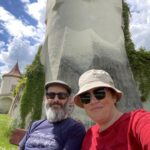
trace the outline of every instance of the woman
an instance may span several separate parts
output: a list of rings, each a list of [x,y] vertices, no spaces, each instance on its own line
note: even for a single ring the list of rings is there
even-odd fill
[[[75,95],[74,100],[76,105],[82,108],[84,108],[87,114],[96,124],[91,127],[87,132],[82,145],[82,150],[150,150],[150,113],[145,111],[141,109],[132,111],[127,113],[123,113],[117,109],[116,104],[122,97],[122,92],[115,87],[113,81],[111,77],[108,73],[103,70],[97,70],[93,69],[82,74],[79,80],[79,92]]]

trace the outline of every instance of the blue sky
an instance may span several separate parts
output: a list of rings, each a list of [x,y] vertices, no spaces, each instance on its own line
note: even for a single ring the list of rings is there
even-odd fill
[[[25,66],[31,64],[37,51],[38,46],[44,41],[45,27],[45,12],[46,0],[0,0],[0,73],[4,73],[10,71],[10,70],[16,62],[18,59],[20,69],[23,73]]]
[[[0,0],[0,73],[4,73],[9,71],[18,59],[20,69],[21,69],[22,73],[27,65],[31,64],[37,51],[38,46],[44,41],[45,27],[45,22],[44,24],[45,16],[45,12],[46,0]],[[137,48],[142,46],[149,50],[150,50],[150,0],[127,0],[131,10],[131,16],[132,14],[130,25],[130,29],[133,40]]]

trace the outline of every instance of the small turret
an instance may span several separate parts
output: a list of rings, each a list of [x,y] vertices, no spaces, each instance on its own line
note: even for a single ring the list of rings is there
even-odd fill
[[[8,113],[9,110],[13,100],[13,97],[12,92],[15,88],[21,76],[20,70],[19,68],[18,61],[14,66],[10,71],[10,72],[7,73],[2,76],[2,81],[0,91],[0,113]]]
[[[16,77],[20,78],[21,77],[21,73],[19,68],[18,61],[13,68],[12,68],[10,72],[3,75],[3,77],[6,76]]]

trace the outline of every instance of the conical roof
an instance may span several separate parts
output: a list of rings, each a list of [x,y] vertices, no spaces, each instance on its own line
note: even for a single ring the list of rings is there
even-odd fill
[[[21,77],[21,73],[19,68],[18,61],[13,68],[12,68],[10,72],[3,75],[3,77],[6,76],[16,77],[20,78]]]

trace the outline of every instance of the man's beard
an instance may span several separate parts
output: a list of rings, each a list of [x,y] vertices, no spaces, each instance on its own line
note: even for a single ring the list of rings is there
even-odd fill
[[[45,104],[45,108],[47,120],[51,122],[57,122],[65,119],[69,117],[70,115],[70,110],[68,108],[69,104],[67,101],[65,105],[61,105],[60,103],[50,105],[46,100]]]

